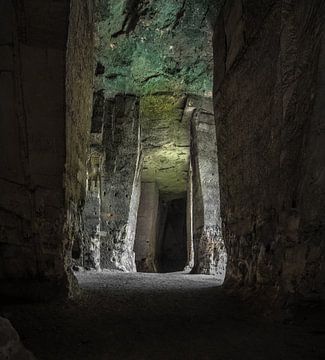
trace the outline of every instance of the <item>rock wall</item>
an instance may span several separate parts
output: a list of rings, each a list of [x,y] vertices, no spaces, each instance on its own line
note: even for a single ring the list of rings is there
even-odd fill
[[[5,0],[0,2],[1,25],[0,38],[0,117],[1,156],[0,163],[1,182],[0,211],[0,266],[1,292],[13,295],[18,294],[30,296],[31,282],[36,283],[41,279],[49,279],[62,284],[66,283],[63,256],[64,196],[63,178],[65,159],[65,50],[68,27],[69,6],[68,1],[62,1],[54,7],[49,6],[50,1],[26,1],[14,2]]]
[[[191,273],[215,274],[222,279],[224,278],[227,258],[221,231],[220,204],[218,165],[215,125],[212,107],[212,100],[202,99],[199,102],[192,99],[191,104],[195,109],[193,113],[191,125],[191,155],[192,177],[192,202],[194,257],[194,266]]]
[[[126,271],[136,271],[134,255],[133,251],[140,192],[140,135],[139,112],[139,102],[137,97],[129,95],[118,95],[113,99],[106,100],[103,139],[103,145],[105,156],[101,180],[101,226],[102,230],[100,256],[101,268],[116,269]]]
[[[187,240],[187,260],[186,265],[184,270],[187,271],[192,270],[192,269],[194,265],[194,255],[193,232],[193,180],[192,182],[193,176],[192,167],[190,163],[189,166],[187,186],[186,217]]]
[[[86,116],[87,107],[84,103],[85,82],[79,80],[81,75],[88,80],[87,73],[88,59],[79,55],[89,44],[90,38],[85,35],[93,32],[88,22],[84,22],[85,15],[91,15],[91,8],[84,6],[80,7],[76,1],[64,1],[56,2],[40,0],[33,1],[27,0],[16,2],[1,0],[0,5],[0,128],[0,167],[2,191],[0,197],[0,292],[12,296],[36,297],[45,295],[67,293],[69,286],[66,274],[68,263],[64,253],[71,248],[73,231],[68,229],[77,216],[80,190],[83,184],[83,170],[79,159],[83,160],[84,148],[80,141],[81,131],[74,137],[74,132]],[[66,61],[66,51],[70,8],[72,13],[70,29],[68,63]],[[71,65],[76,65],[72,71],[76,76],[69,77]],[[68,119],[66,122],[66,104],[68,112]],[[74,119],[73,128],[68,127]],[[67,97],[65,90],[67,76]],[[63,184],[67,180],[66,191]],[[78,178],[78,185],[74,184]],[[64,180],[65,169],[67,174]]]
[[[325,193],[324,102],[324,5],[323,1],[247,1],[227,1],[217,23],[213,40],[215,65],[214,93],[219,159],[222,217],[225,241],[229,258],[226,278],[229,285],[263,290],[274,295],[285,294],[324,297],[325,269],[324,227],[325,215],[324,201]]]
[[[8,320],[4,318],[0,317],[0,359],[9,360],[35,360],[35,357],[28,351],[24,348],[20,341],[19,336],[16,331]]]
[[[84,228],[84,241],[82,245],[80,265],[86,269],[93,269],[100,270],[100,242],[101,220],[101,179],[102,157],[102,153],[96,150],[92,147],[89,159],[88,160],[87,181],[85,205],[83,210]]]
[[[94,26],[95,0],[89,0],[83,3],[77,0],[70,0],[69,34],[67,43],[66,64],[66,126],[65,130],[66,144],[65,183],[65,203],[66,215],[64,231],[65,268],[69,275],[70,285],[70,289],[76,283],[71,273],[71,250],[74,242],[82,243],[84,235],[84,227],[82,214],[86,196],[87,164],[89,153],[90,136],[93,101],[94,69]]]
[[[159,199],[159,191],[156,183],[149,183],[141,182],[141,192],[139,208],[137,222],[135,243],[134,247],[136,266],[138,272],[156,272],[156,253],[158,230],[158,221]]]

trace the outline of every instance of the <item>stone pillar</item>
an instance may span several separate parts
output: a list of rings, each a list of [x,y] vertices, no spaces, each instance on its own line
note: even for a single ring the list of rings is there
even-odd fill
[[[85,204],[83,213],[84,225],[84,232],[82,248],[82,257],[77,264],[82,266],[86,269],[100,269],[100,241],[101,219],[100,215],[101,211],[101,178],[103,158],[103,131],[105,107],[105,99],[103,91],[94,92],[94,99],[93,112],[91,126],[91,139],[90,152],[87,164],[87,180]]]
[[[197,108],[194,112],[191,125],[191,161],[193,170],[192,174],[193,188],[193,226],[194,248],[194,267],[192,271],[194,273],[216,274],[222,279],[224,278],[226,265],[226,254],[221,231],[220,204],[219,183],[218,164],[214,116],[209,107],[205,108]]]
[[[84,237],[82,266],[88,269],[92,268],[98,270],[100,269],[100,225],[101,219],[100,219],[101,197],[100,199],[101,191],[101,164],[102,158],[100,153],[93,151],[88,162],[87,181],[87,188],[86,199],[84,209],[84,228],[85,232]]]
[[[147,183],[145,182],[141,184],[141,192],[140,203],[137,222],[135,245],[134,249],[137,271],[146,272],[156,272],[157,270],[155,262],[156,255],[157,237],[158,225],[159,193],[158,188],[156,183]]]
[[[139,102],[135,96],[125,95],[117,95],[114,100],[106,100],[103,139],[103,147],[105,154],[105,158],[103,162],[103,168],[101,186],[101,219],[102,229],[100,262],[102,268],[126,271],[136,271],[135,259],[133,250],[140,193],[140,136],[139,113]]]
[[[187,204],[186,215],[187,237],[187,263],[185,268],[185,272],[186,271],[193,269],[194,263],[193,230],[193,196],[192,167],[190,162],[189,166],[189,170],[187,188]]]

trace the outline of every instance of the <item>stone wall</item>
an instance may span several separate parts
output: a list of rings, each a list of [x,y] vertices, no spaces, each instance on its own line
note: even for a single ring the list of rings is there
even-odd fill
[[[158,220],[159,198],[159,191],[156,183],[149,183],[141,182],[141,192],[137,223],[135,243],[134,249],[135,255],[136,267],[138,272],[156,272],[156,253],[158,230]]]
[[[216,135],[213,111],[212,110],[212,99],[193,99],[190,103],[195,109],[193,113],[191,124],[191,155],[192,177],[192,204],[194,256],[194,266],[191,273],[196,273],[215,274],[222,279],[224,279],[227,258],[221,232],[220,201],[218,165]]]
[[[1,20],[0,25],[0,146],[1,154],[0,161],[1,185],[2,191],[0,197],[0,292],[10,295],[38,297],[62,292],[67,293],[69,286],[66,274],[68,265],[67,258],[64,254],[71,246],[72,231],[70,226],[64,226],[77,218],[80,194],[83,186],[84,173],[82,166],[85,148],[80,142],[84,129],[79,131],[79,124],[86,122],[87,113],[90,103],[85,93],[89,87],[88,80],[89,50],[83,50],[91,45],[91,20],[84,22],[85,18],[91,16],[90,0],[87,6],[79,7],[76,1],[65,1],[55,2],[43,0],[27,0],[16,2],[1,0],[0,5]],[[68,64],[66,60],[66,53],[70,6],[71,14],[69,43]],[[83,56],[79,55],[83,51],[88,53]],[[63,180],[67,181],[66,192]],[[68,174],[64,180],[65,169]],[[68,113],[66,122],[66,104]],[[65,90],[67,84],[67,95]]]
[[[189,166],[187,186],[186,218],[187,240],[187,260],[185,270],[187,271],[192,269],[194,265],[194,255],[193,232],[193,179],[193,175],[191,163],[190,162]]]
[[[63,178],[66,152],[65,139],[65,51],[68,27],[69,5],[68,1],[63,1],[52,7],[49,6],[50,1],[25,1],[15,2],[3,0],[0,4],[1,23],[0,40],[0,117],[1,156],[0,161],[1,184],[0,209],[0,267],[1,291],[13,294],[16,290],[22,295],[30,290],[30,281],[48,279],[65,284],[65,277],[63,254],[64,197]],[[14,280],[22,283],[15,285]]]
[[[139,102],[137,97],[129,95],[118,95],[113,99],[106,100],[103,136],[103,148],[105,155],[101,179],[101,226],[102,232],[100,253],[100,260],[102,268],[130,271],[136,270],[133,250],[140,193],[140,135],[139,112]]]
[[[35,357],[28,351],[24,347],[20,341],[19,336],[16,331],[8,320],[4,318],[0,317],[0,359],[9,360],[35,360]]]
[[[70,0],[69,36],[68,37],[66,59],[66,126],[65,130],[66,142],[65,187],[65,199],[66,219],[64,231],[65,268],[68,273],[71,284],[70,287],[74,282],[74,277],[70,274],[71,264],[71,250],[74,242],[83,242],[84,230],[82,214],[86,196],[87,164],[89,153],[91,122],[93,102],[94,67],[94,24],[95,0],[89,0],[85,2],[81,2],[78,0]]]
[[[215,66],[214,93],[219,159],[222,216],[225,241],[229,258],[226,278],[228,284],[267,290],[275,295],[282,294],[324,296],[325,270],[324,255],[325,187],[324,174],[325,164],[324,131],[324,37],[323,33],[324,1],[247,1],[227,1],[216,25],[214,37],[214,52]]]

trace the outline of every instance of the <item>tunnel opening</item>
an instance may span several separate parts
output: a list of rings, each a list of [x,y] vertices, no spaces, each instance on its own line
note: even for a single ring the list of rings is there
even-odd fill
[[[187,270],[196,273],[212,274],[224,278],[226,262],[226,253],[222,239],[216,141],[216,131],[213,118],[212,91],[213,70],[212,55],[212,22],[210,15],[211,6],[218,7],[210,1],[201,3],[191,0],[184,3],[156,0],[147,3],[123,1],[120,7],[105,1],[98,1],[95,37],[97,41],[95,52],[96,65],[93,110],[90,133],[90,148],[87,165],[87,185],[83,215],[84,231],[81,240],[76,239],[73,254],[74,269],[101,270],[135,272],[166,272]],[[133,26],[125,28],[130,20]],[[208,46],[203,46],[202,40],[207,42]]]
[[[175,272],[184,270],[187,262],[187,243],[186,220],[186,198],[181,198],[179,199],[171,200],[162,204],[165,213],[165,220],[161,227],[161,239],[160,250],[158,254],[158,272],[164,273]]]

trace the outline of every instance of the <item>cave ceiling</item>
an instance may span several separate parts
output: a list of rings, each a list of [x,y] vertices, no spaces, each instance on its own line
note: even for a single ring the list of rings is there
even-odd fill
[[[96,66],[95,89],[104,91],[106,97],[111,97],[119,93],[134,94],[140,96],[140,111],[142,130],[142,139],[144,166],[142,181],[156,181],[163,194],[176,197],[186,191],[189,153],[189,137],[188,120],[184,120],[184,113],[186,105],[186,94],[194,94],[206,97],[212,97],[213,64],[212,41],[212,24],[214,20],[209,18],[210,13],[216,14],[221,5],[222,0],[99,0],[98,17],[96,25]]]

